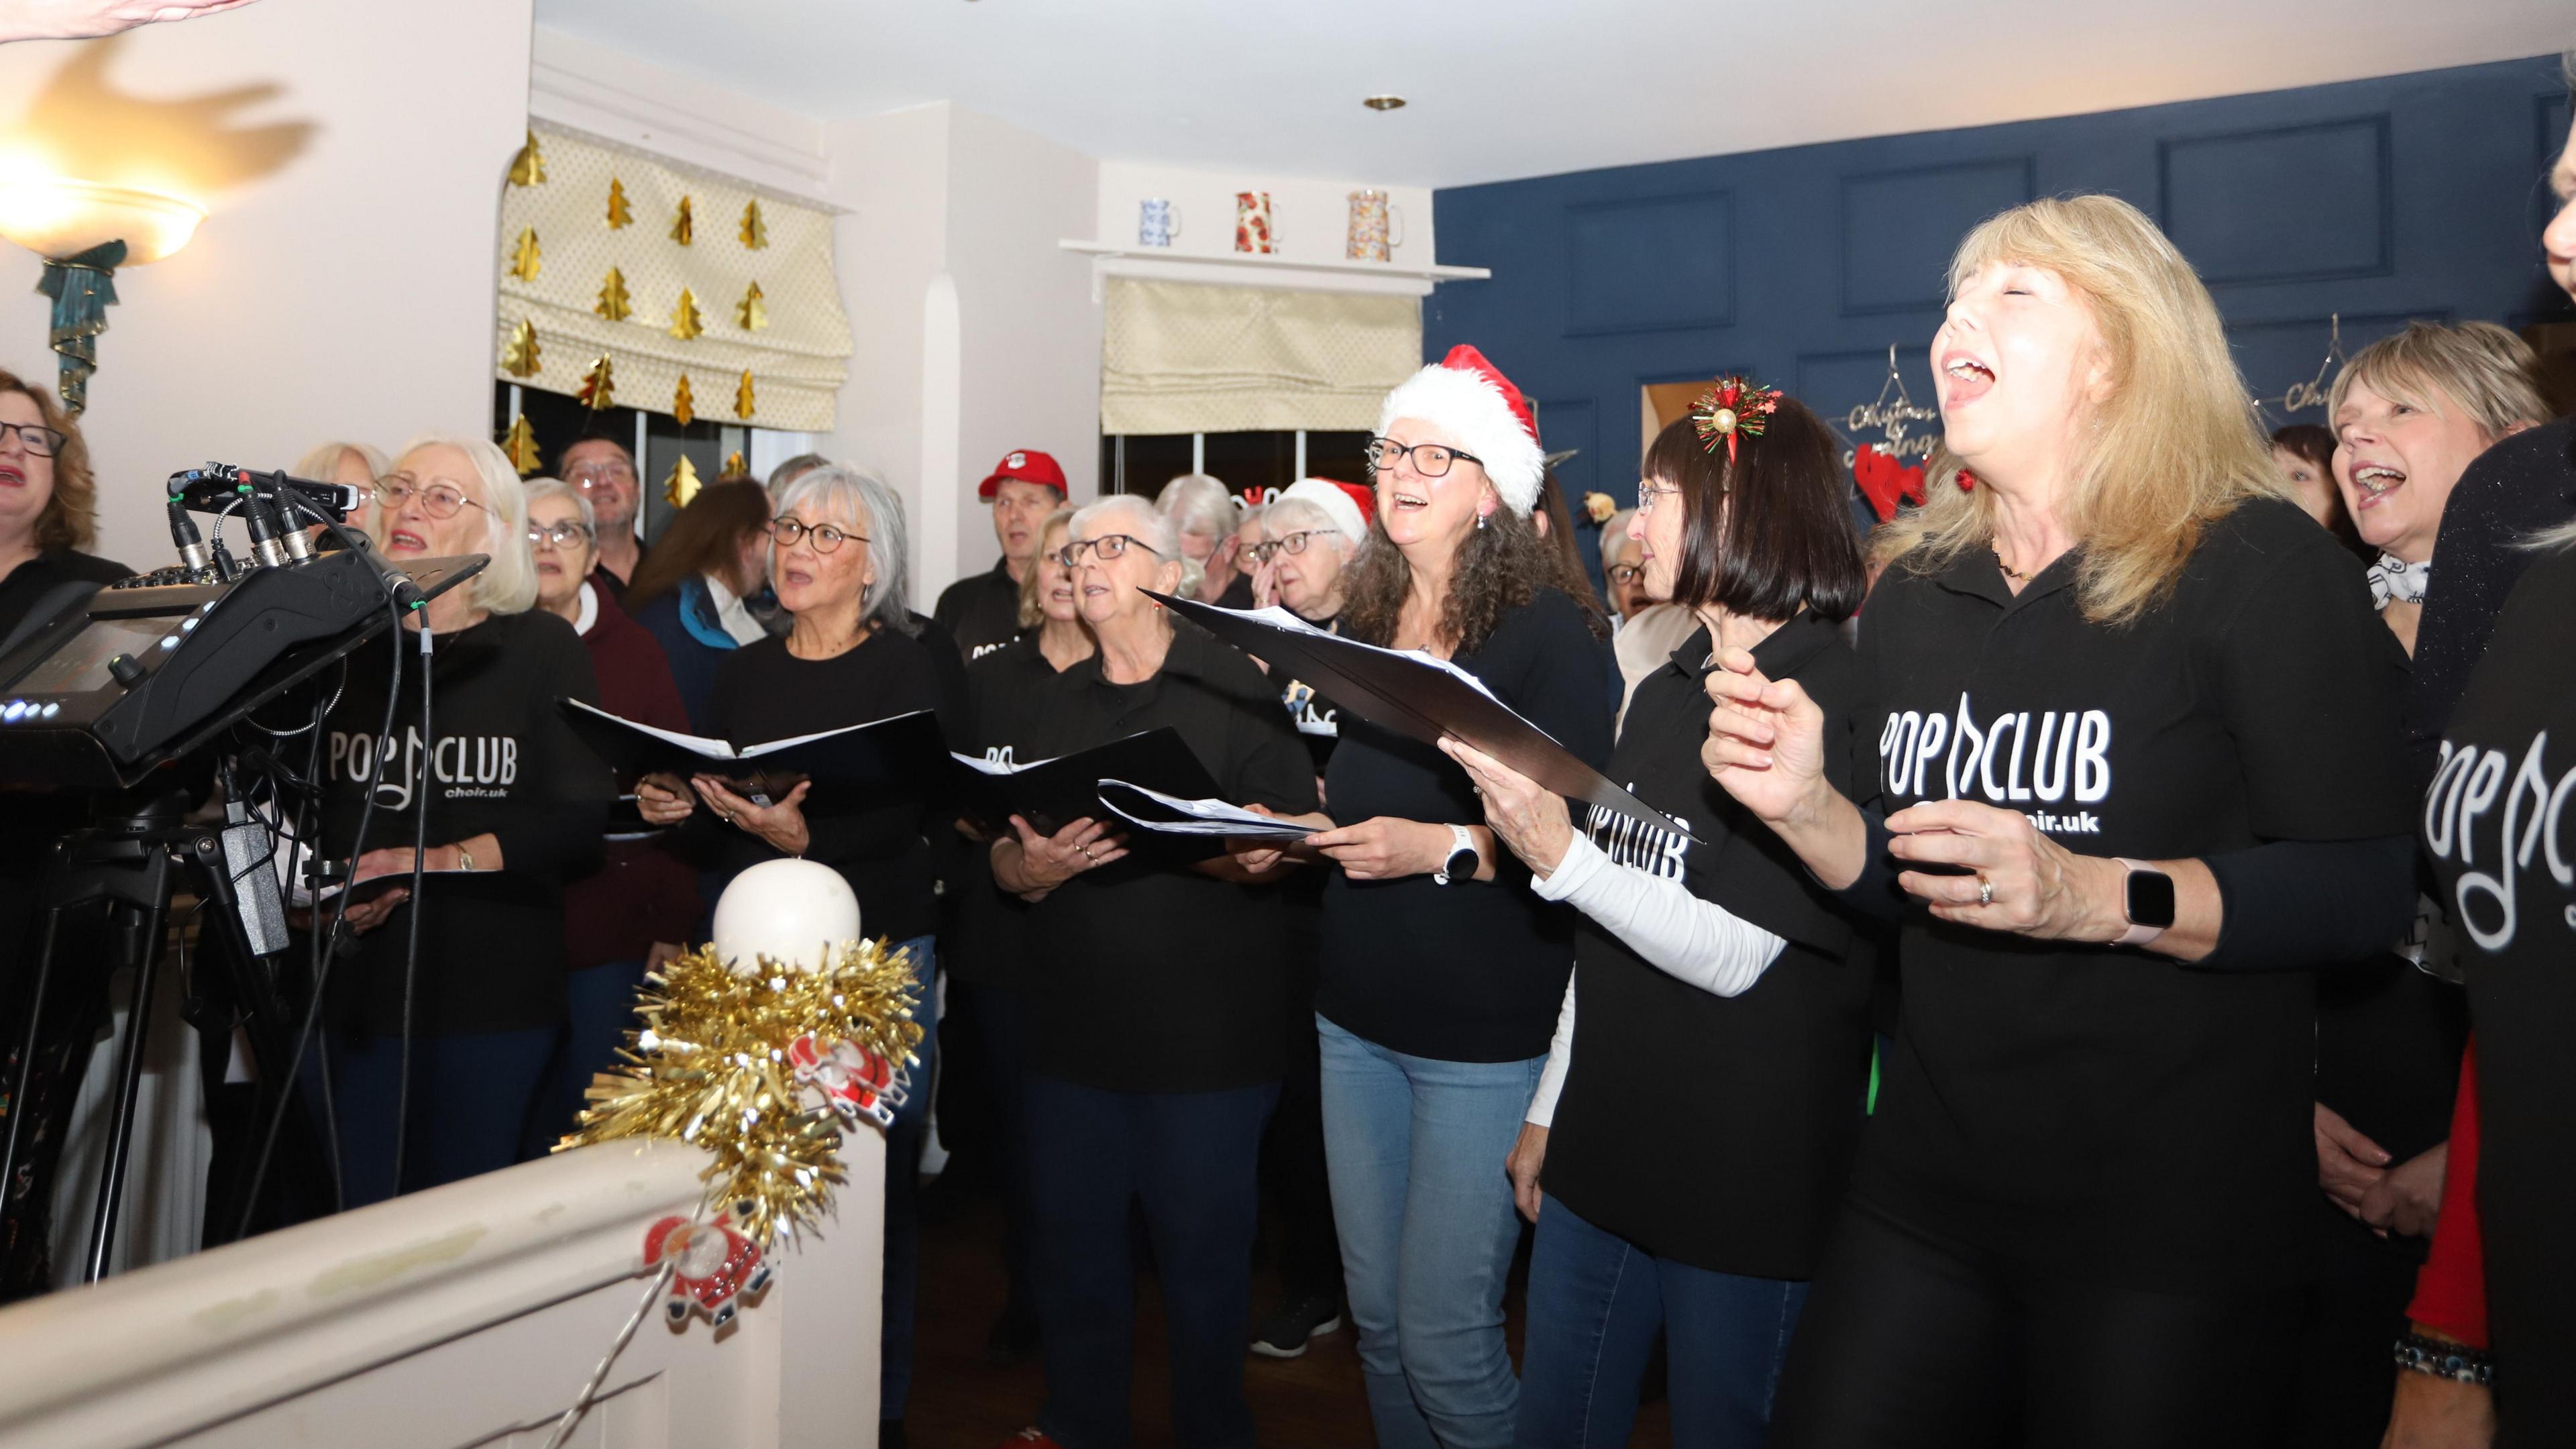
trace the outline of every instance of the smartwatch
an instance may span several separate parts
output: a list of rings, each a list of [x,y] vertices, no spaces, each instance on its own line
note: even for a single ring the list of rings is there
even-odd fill
[[[1471,880],[1481,865],[1481,857],[1476,849],[1473,837],[1464,826],[1450,825],[1453,837],[1453,849],[1445,858],[1439,870],[1435,871],[1432,878],[1437,885],[1446,886],[1461,880]]]
[[[2125,868],[2124,915],[2129,924],[2127,931],[2112,943],[2123,945],[2142,945],[2152,940],[2173,925],[2176,913],[2175,889],[2170,876],[2141,861],[2119,858],[2118,863]]]

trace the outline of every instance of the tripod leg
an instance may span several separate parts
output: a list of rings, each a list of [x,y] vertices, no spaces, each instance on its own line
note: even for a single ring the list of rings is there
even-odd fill
[[[5,1147],[0,1147],[0,1202],[5,1202],[13,1191],[29,1109],[28,1089],[42,1040],[44,1011],[63,907],[56,903],[45,910],[41,943],[32,978],[25,1038],[7,1086]]]
[[[106,1275],[113,1250],[113,1241],[129,1158],[142,1064],[142,1049],[149,1022],[162,951],[168,863],[166,857],[155,857],[149,871],[161,877],[162,889],[153,891],[148,905],[122,907],[140,917],[140,929],[133,952],[136,976],[132,1003],[119,1046],[116,1095],[83,1282],[93,1283]]]

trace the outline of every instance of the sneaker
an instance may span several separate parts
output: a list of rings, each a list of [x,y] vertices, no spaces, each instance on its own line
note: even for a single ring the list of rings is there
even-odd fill
[[[1252,1353],[1279,1359],[1291,1359],[1304,1355],[1313,1337],[1334,1333],[1340,1329],[1342,1322],[1338,1300],[1331,1294],[1315,1294],[1283,1306],[1256,1333],[1250,1345]]]
[[[1034,1425],[1025,1428],[1004,1442],[1003,1449],[1062,1449],[1061,1445]]]

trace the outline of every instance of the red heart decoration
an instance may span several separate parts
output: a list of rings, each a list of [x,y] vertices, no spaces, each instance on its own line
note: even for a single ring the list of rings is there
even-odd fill
[[[1925,502],[1924,468],[1919,465],[1904,465],[1873,445],[1862,445],[1856,450],[1853,468],[1856,482],[1882,522],[1893,520],[1901,500],[1919,504]]]

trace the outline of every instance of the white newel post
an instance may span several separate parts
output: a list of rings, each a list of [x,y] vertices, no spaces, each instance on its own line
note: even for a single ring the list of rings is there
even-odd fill
[[[644,1233],[661,1216],[695,1212],[706,1154],[672,1142],[619,1142],[591,1146],[0,1310],[0,1449],[152,1445],[412,1449],[491,1445],[540,1449],[642,1296]],[[873,1129],[846,1133],[836,1221],[773,1256],[777,1280],[721,1331],[696,1318],[674,1330],[656,1305],[609,1374],[600,1401],[568,1443],[586,1449],[835,1449],[873,1444],[877,1419],[884,1145]]]

